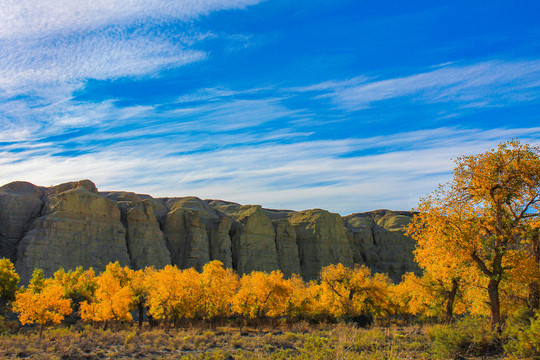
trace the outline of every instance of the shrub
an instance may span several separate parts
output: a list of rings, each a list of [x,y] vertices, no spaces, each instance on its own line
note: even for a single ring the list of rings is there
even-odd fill
[[[479,356],[495,353],[500,351],[500,340],[498,336],[491,328],[487,319],[468,316],[450,325],[437,325],[433,327],[429,335],[433,339],[432,348],[432,352],[435,357],[443,359],[450,359],[466,355]]]
[[[335,350],[327,337],[312,335],[307,337],[304,343],[303,347],[300,351],[300,355],[297,359],[308,360],[319,360],[330,359],[335,358]]]
[[[540,359],[540,314],[537,313],[535,317],[531,319],[528,324],[520,319],[515,320],[517,321],[509,322],[504,334],[508,337],[508,341],[504,348],[505,352],[508,354],[514,354],[523,357]]]

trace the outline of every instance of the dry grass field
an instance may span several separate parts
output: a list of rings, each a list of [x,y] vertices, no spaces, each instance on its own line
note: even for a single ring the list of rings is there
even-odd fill
[[[87,326],[74,326],[70,329],[60,328],[46,330],[41,339],[35,329],[27,328],[16,334],[6,334],[0,337],[0,357],[8,359],[14,358],[29,359],[165,359],[211,359],[220,360],[243,359],[299,359],[312,360],[335,359],[422,359],[445,358],[444,353],[433,351],[433,326],[383,327],[364,329],[344,324],[332,324],[310,325],[306,323],[299,323],[290,328],[279,328],[243,329],[227,327],[221,327],[211,330],[198,327],[166,331],[159,329],[145,329],[129,328],[117,330],[102,330]],[[495,352],[491,354],[484,349],[482,357],[453,355],[452,358],[471,359],[501,359],[505,358]]]

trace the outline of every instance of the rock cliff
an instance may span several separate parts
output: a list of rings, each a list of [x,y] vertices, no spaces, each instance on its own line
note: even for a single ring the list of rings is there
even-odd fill
[[[321,267],[336,263],[352,266],[363,263],[378,272],[386,272],[396,281],[407,271],[419,271],[413,260],[414,243],[404,235],[402,227],[410,221],[412,214],[408,212],[381,210],[344,216],[319,209],[300,211],[265,209],[258,205],[244,205],[218,200],[202,200],[195,197],[159,198],[128,192],[99,192],[91,181],[83,180],[50,187],[41,187],[25,182],[14,182],[0,188],[0,256],[16,261],[16,267],[23,281],[27,282],[34,268],[42,268],[47,276],[61,267],[68,269],[80,266],[103,270],[106,264],[113,261],[139,269],[149,266],[162,267],[170,263],[183,268],[194,267],[200,270],[208,261],[218,260],[242,274],[255,270],[265,271],[280,270],[287,276],[298,273],[308,280],[317,278]]]
[[[403,227],[410,222],[413,214],[409,212],[384,210],[377,210],[372,212],[352,214],[344,217],[345,225],[348,231],[348,236],[354,263],[363,263],[376,272],[388,273],[394,281],[399,281],[402,275],[407,272],[420,272],[419,268],[414,261],[413,253],[415,245],[413,240],[404,235]]]

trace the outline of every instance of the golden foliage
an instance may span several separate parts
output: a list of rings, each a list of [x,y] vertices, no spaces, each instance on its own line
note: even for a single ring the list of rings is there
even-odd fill
[[[49,279],[45,281],[40,292],[35,292],[30,289],[21,292],[16,295],[16,299],[13,304],[14,311],[19,314],[19,319],[22,324],[31,324],[36,323],[44,327],[59,323],[63,320],[65,316],[71,313],[71,300],[63,298],[64,292],[62,286]]]
[[[352,269],[339,264],[337,265],[329,265],[321,270],[321,283],[319,299],[320,305],[325,309],[333,316],[337,318],[345,316],[357,316],[364,313],[371,313],[376,315],[380,315],[390,311],[390,297],[389,286],[391,282],[387,275],[379,274],[372,275],[370,269],[365,266],[360,266]]]
[[[417,241],[416,260],[435,279],[442,281],[446,279],[465,279],[473,276],[475,271],[480,271],[488,280],[486,285],[492,319],[492,323],[501,323],[499,286],[509,281],[509,273],[513,269],[522,268],[528,263],[528,270],[523,269],[525,274],[530,274],[527,281],[537,281],[532,273],[538,270],[538,258],[535,263],[525,261],[532,256],[525,246],[538,237],[538,223],[540,215],[540,149],[516,141],[510,141],[482,154],[461,157],[457,159],[452,182],[444,186],[440,186],[435,192],[421,200],[417,209],[418,213],[408,228],[408,234]],[[476,284],[483,284],[480,279]]]
[[[116,262],[108,265],[105,271],[96,278],[97,288],[91,301],[83,301],[81,304],[81,318],[84,320],[97,322],[118,321],[125,321],[133,319],[130,313],[131,308],[134,303],[134,294],[128,283],[131,271],[128,267],[123,268]]]
[[[220,261],[211,261],[203,267],[201,277],[202,303],[202,312],[205,319],[212,319],[220,317],[225,317],[231,314],[231,303],[233,298],[236,293],[239,286],[239,279],[232,269],[225,269]]]
[[[71,299],[75,303],[79,303],[84,300],[88,301],[92,299],[95,291],[98,287],[94,270],[91,268],[85,271],[82,267],[78,267],[74,270],[70,271],[66,271],[62,268],[57,271],[53,274],[54,280],[63,287],[64,297]]]
[[[158,270],[150,269],[146,278],[147,298],[148,312],[154,319],[162,319],[168,321],[195,317],[200,311],[203,295],[201,284],[201,274],[194,269],[181,270],[174,266],[167,265],[164,269]]]
[[[283,315],[286,311],[287,305],[286,301],[290,295],[290,288],[286,286],[286,282],[283,278],[281,271],[274,271],[268,274],[263,272],[255,271],[248,274],[244,274],[240,281],[240,287],[236,295],[233,299],[233,309],[239,314],[247,318],[261,318],[265,316],[276,317]]]

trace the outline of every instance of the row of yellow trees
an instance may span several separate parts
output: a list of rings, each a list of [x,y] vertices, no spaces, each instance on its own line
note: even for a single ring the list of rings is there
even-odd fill
[[[148,317],[166,326],[177,325],[184,321],[192,319],[206,320],[211,324],[217,320],[235,316],[258,321],[265,319],[284,319],[289,323],[301,318],[318,317],[338,318],[369,313],[379,315],[390,314],[392,306],[392,283],[386,275],[374,274],[366,267],[347,268],[339,264],[326,267],[321,271],[321,281],[304,282],[297,274],[287,280],[279,270],[268,273],[256,271],[240,276],[217,261],[206,264],[200,273],[192,268],[183,270],[171,265],[159,270],[152,268],[135,271],[115,263],[109,264],[103,272],[98,275],[92,269],[86,270],[80,268],[70,271],[59,270],[50,278],[45,278],[41,270],[35,271],[27,288],[17,288],[19,278],[10,261],[3,258],[0,262],[0,275],[5,303],[12,302],[13,311],[18,314],[22,324],[36,323],[44,327],[61,322],[65,316],[72,314],[87,322],[108,324],[132,320],[132,312],[139,310],[140,315],[146,309]]]
[[[287,280],[279,270],[268,273],[257,271],[240,276],[217,261],[206,264],[200,273],[192,268],[183,270],[171,265],[159,270],[152,268],[135,271],[115,263],[109,264],[104,272],[97,275],[92,269],[86,270],[80,268],[70,271],[59,270],[50,278],[45,278],[41,270],[35,270],[28,287],[17,288],[18,277],[10,261],[3,258],[0,262],[0,287],[5,309],[11,302],[12,310],[18,314],[21,324],[39,324],[41,329],[50,325],[59,323],[68,315],[93,324],[110,325],[132,320],[132,313],[138,311],[141,325],[144,309],[149,318],[167,328],[179,325],[186,321],[201,320],[213,325],[218,320],[234,317],[253,320],[256,324],[265,319],[282,320],[290,324],[300,319],[326,320],[345,319],[352,320],[363,315],[389,318],[399,316],[405,319],[413,315],[444,318],[447,313],[447,301],[450,281],[434,278],[429,272],[421,278],[411,273],[405,275],[399,284],[393,284],[386,274],[374,274],[365,266],[350,268],[340,265],[331,265],[322,269],[319,281],[305,282],[296,274]],[[488,314],[484,295],[485,289],[481,279],[470,279],[465,292],[460,288],[455,294],[454,313]],[[515,282],[511,290],[524,292],[526,288],[519,289],[519,282]],[[512,307],[513,297],[506,298],[505,306]]]

